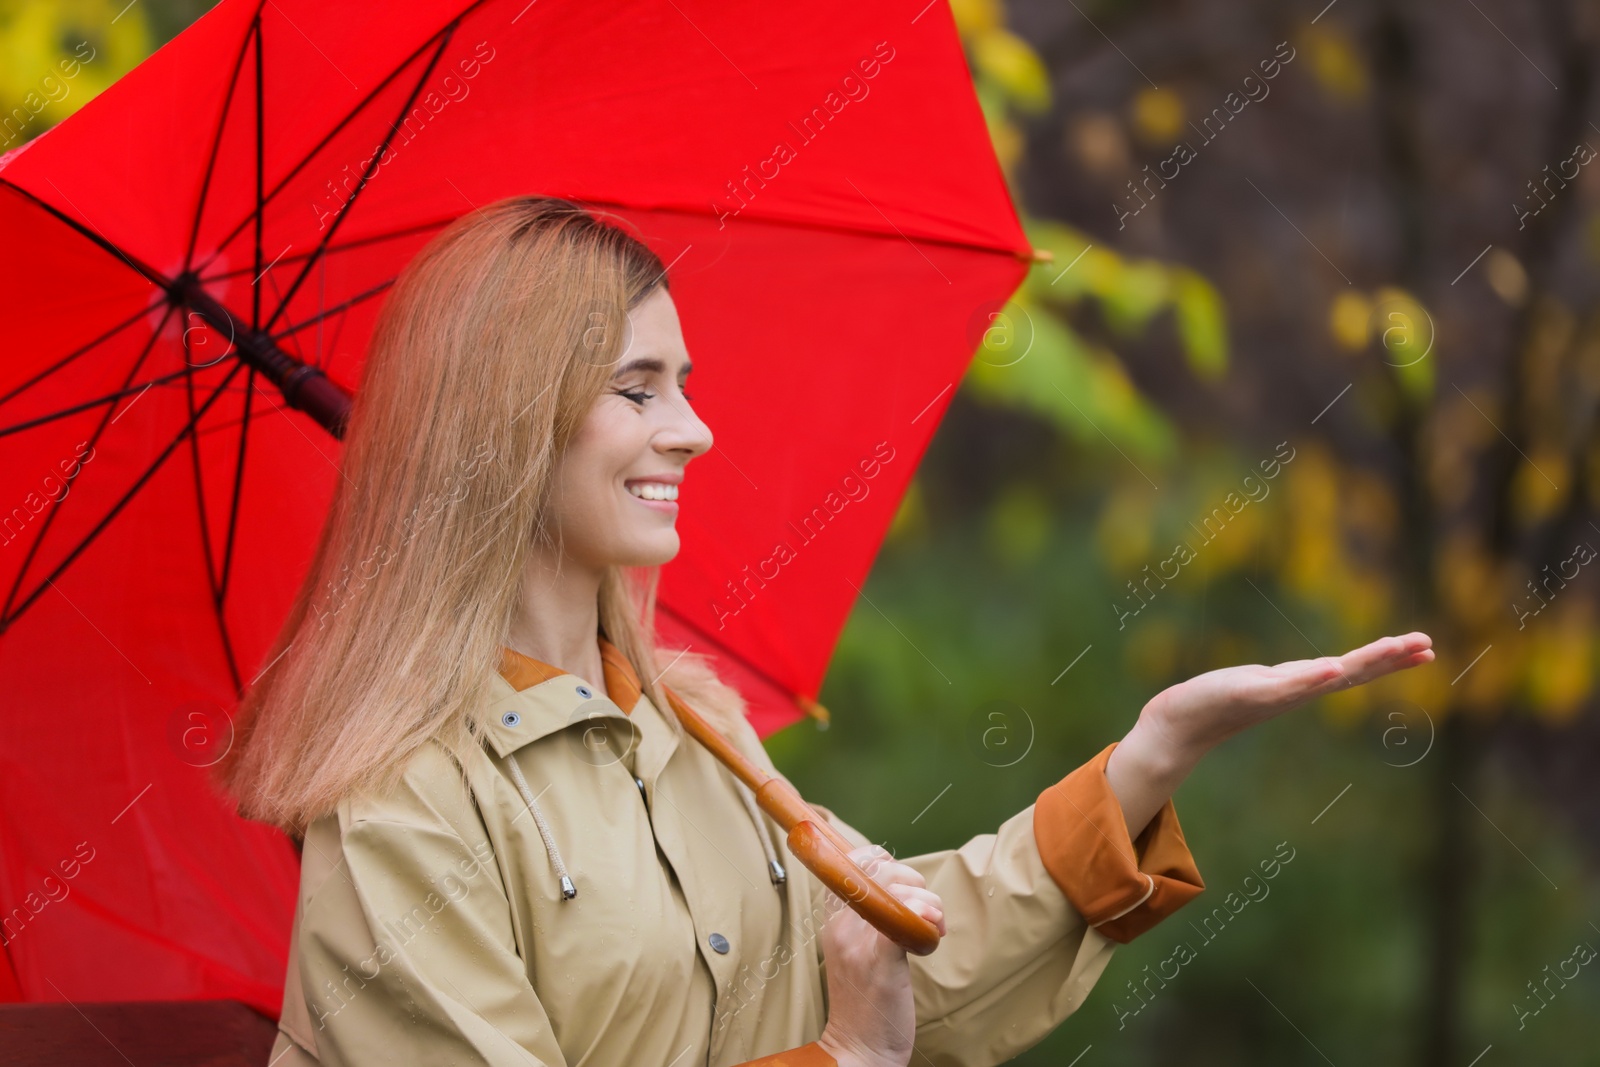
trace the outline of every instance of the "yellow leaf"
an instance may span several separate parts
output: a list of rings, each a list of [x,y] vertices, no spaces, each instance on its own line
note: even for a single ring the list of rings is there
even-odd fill
[[[1025,140],[1020,130],[1008,120],[1003,119],[992,124],[989,131],[996,155],[1003,169],[1008,172],[1012,170],[1017,161],[1021,159],[1025,148]]]
[[[1036,113],[1048,110],[1051,98],[1049,73],[1031,46],[1021,38],[1002,28],[997,27],[973,34],[970,40],[974,63],[981,73],[993,79],[1004,88],[1010,98],[1023,110]]]
[[[996,29],[1003,25],[1004,17],[1000,0],[950,0],[951,9],[959,33],[964,38]]]
[[[1343,32],[1331,24],[1308,27],[1300,36],[1300,44],[1308,53],[1314,77],[1330,95],[1341,101],[1348,102],[1360,100],[1367,92],[1367,72],[1356,46]]]
[[[927,517],[920,479],[913,479],[901,501],[886,535],[887,540],[898,542],[917,538],[925,533],[927,526]]]
[[[1183,268],[1176,268],[1170,272],[1173,307],[1179,334],[1189,364],[1198,376],[1210,380],[1220,378],[1227,370],[1228,350],[1226,314],[1222,299],[1210,282],[1196,272]]]
[[[1365,295],[1351,290],[1344,290],[1336,296],[1330,309],[1328,326],[1330,333],[1338,345],[1348,351],[1358,352],[1366,348],[1370,339],[1371,303]]]
[[[1571,481],[1565,455],[1549,445],[1533,448],[1518,467],[1513,487],[1513,511],[1525,526],[1531,526],[1551,517],[1565,501],[1568,491],[1561,486],[1570,486]]]
[[[1124,261],[1114,276],[1114,283],[1096,294],[1104,301],[1107,320],[1115,328],[1129,334],[1140,328],[1167,303],[1171,293],[1171,277],[1165,265],[1153,260]]]
[[[151,42],[143,10],[110,0],[12,0],[0,6],[0,113],[14,120],[0,139],[0,152],[17,147],[3,138],[30,139],[69,116],[150,54]],[[19,130],[14,119],[19,110],[29,120]]]
[[[1558,722],[1569,721],[1581,707],[1593,687],[1593,666],[1594,644],[1585,608],[1566,612],[1547,626],[1531,630],[1530,651],[1525,663],[1525,680],[1529,701],[1542,717]]]
[[[1375,294],[1372,319],[1380,349],[1380,358],[1391,368],[1401,388],[1417,402],[1432,398],[1435,383],[1436,329],[1432,316],[1414,296],[1398,287],[1384,287]]]
[[[1097,245],[1086,252],[1075,271],[1083,288],[1093,295],[1103,299],[1115,292],[1120,285],[1125,268],[1124,260],[1110,249]],[[1063,278],[1063,285],[1071,278]]]
[[[1130,104],[1130,109],[1133,127],[1145,142],[1155,144],[1170,144],[1183,128],[1185,111],[1182,99],[1178,94],[1170,90],[1155,88],[1144,88],[1136,94]]]

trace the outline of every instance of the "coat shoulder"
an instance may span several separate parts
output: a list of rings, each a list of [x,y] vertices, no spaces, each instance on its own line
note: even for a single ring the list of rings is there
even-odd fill
[[[485,773],[490,769],[486,753],[476,746],[457,756],[435,739],[423,745],[407,758],[393,786],[385,790],[361,792],[340,805],[340,822],[346,828],[362,822],[381,822],[449,829],[459,834],[481,826],[481,816],[477,809],[476,795],[485,785]],[[481,829],[470,835],[480,836]]]

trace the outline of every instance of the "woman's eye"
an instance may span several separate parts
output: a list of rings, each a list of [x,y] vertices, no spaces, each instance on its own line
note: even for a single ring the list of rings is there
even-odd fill
[[[649,393],[642,390],[618,390],[618,395],[621,395],[633,402],[642,406],[646,401],[653,398],[654,394]]]
[[[686,392],[682,392],[681,394],[686,401],[693,402],[694,398],[692,395]]]

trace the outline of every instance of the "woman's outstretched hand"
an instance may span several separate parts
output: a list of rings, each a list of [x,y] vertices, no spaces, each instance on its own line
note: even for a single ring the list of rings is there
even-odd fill
[[[1292,661],[1271,666],[1248,665],[1223,668],[1202,674],[1158,693],[1145,707],[1140,719],[1150,719],[1152,728],[1166,737],[1176,752],[1202,754],[1233,735],[1328,693],[1360,685],[1396,671],[1432,661],[1431,637],[1418,631],[1401,637],[1385,637],[1340,656]]]
[[[1272,666],[1244,665],[1209,671],[1162,691],[1147,703],[1133,729],[1113,752],[1106,766],[1107,780],[1121,803],[1131,836],[1137,836],[1203,755],[1218,744],[1244,730],[1333,691],[1360,685],[1388,674],[1433,661],[1430,636],[1415,631],[1400,637],[1385,637],[1339,656],[1291,661]]]

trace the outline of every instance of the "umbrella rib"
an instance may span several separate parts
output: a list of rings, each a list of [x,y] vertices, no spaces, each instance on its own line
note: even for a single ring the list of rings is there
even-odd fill
[[[40,597],[51,582],[62,574],[123,509],[136,493],[154,474],[176,448],[186,435],[192,433],[197,422],[223,392],[223,387],[246,365],[242,362],[235,362],[224,379],[201,407],[195,418],[191,419],[100,521],[14,611],[9,610],[0,620],[0,634],[14,622]]]
[[[304,351],[298,336],[292,338],[293,353],[294,357],[301,362],[311,366],[317,365],[306,360]],[[272,286],[274,299],[283,299],[283,292],[279,286],[277,277],[269,272],[264,281]],[[277,345],[276,340],[256,326],[254,329],[256,333],[266,337],[277,347],[281,350],[287,351],[288,346],[282,345]],[[316,262],[319,268],[324,261],[320,259]]]
[[[94,230],[22,187],[0,175],[0,184],[13,189],[104,250],[127,263],[147,281],[165,291],[171,291],[171,282],[154,269],[131,256]]]
[[[343,244],[329,246],[324,255],[329,256],[361,248],[384,241],[394,240],[440,228],[454,220],[454,215],[441,219],[355,239]],[[243,267],[200,276],[200,281],[211,282],[244,276],[250,268]],[[285,255],[275,262],[286,266],[300,262],[313,256],[314,251],[301,254]]]
[[[317,311],[317,326],[314,364],[318,369],[325,370],[325,354],[323,346],[323,323],[326,311],[327,256],[323,255],[317,266],[318,282]]]
[[[476,0],[443,27],[425,40],[410,54],[403,59],[375,88],[336,123],[333,127],[266,195],[264,203],[269,203],[341,132],[363,112],[401,73],[404,69],[433,45],[440,34],[453,30],[458,23],[487,0]],[[231,243],[252,221],[248,216],[239,222],[217,246],[218,251]],[[199,269],[203,270],[218,253],[214,252]]]
[[[0,617],[7,616],[28,571],[54,522],[61,512],[61,505],[83,469],[81,463],[71,477],[66,480],[66,490],[41,524],[18,568],[16,578],[7,594],[6,604],[0,610]],[[132,379],[149,355],[175,309],[169,306],[160,324],[147,340],[124,380],[124,386]],[[116,406],[113,400],[112,407],[107,409],[98,425],[90,436],[88,443],[91,451],[100,440],[111,421],[112,409]]]
[[[341,316],[337,321],[332,337],[328,342],[326,353],[321,355],[319,366],[325,370],[337,349],[338,344],[344,329],[349,321],[349,316]],[[319,329],[319,349],[321,346],[321,338]],[[389,285],[393,285],[393,279],[390,280]]]
[[[141,393],[151,387],[168,384],[184,376],[186,370],[179,370],[150,380],[136,386],[131,385],[83,402],[28,421],[0,428],[0,438],[49,423],[137,393]]]
[[[249,47],[252,35],[259,32],[260,11],[266,0],[260,0],[251,33],[247,33],[242,41],[229,79],[228,86],[219,114],[191,226],[191,232],[184,258],[184,272],[191,268],[205,206],[208,199],[221,141],[246,54]]]
[[[915,246],[920,244],[987,253],[1015,259],[1025,258],[1022,254],[1011,248],[946,237],[898,234],[892,231],[874,230],[832,222],[825,222],[752,212],[740,216],[756,223],[822,233],[835,233],[850,236],[905,240]],[[655,214],[668,214],[705,219],[718,217],[715,213],[679,206],[664,206],[644,208],[621,201],[581,198],[573,198],[585,205],[601,206],[622,211],[643,210]]]
[[[345,311],[356,305],[379,295],[394,284],[395,278],[390,278],[367,290],[343,302],[306,319],[292,325],[271,336],[273,341],[279,341],[321,322],[327,318]]]
[[[125,321],[111,328],[101,335],[65,356],[53,365],[44,369],[32,378],[22,383],[10,392],[0,397],[0,405],[6,404],[30,388],[97,346],[105,342],[146,316],[148,309],[141,309]]]
[[[222,600],[227,594],[227,563],[234,548],[234,524],[238,517],[238,469],[234,476],[234,500],[227,524],[226,549],[222,550],[222,577],[218,578],[218,567],[211,551],[211,522],[206,522],[205,479],[200,468],[200,434],[189,434],[189,454],[195,479],[195,512],[200,518],[200,549],[205,555],[206,581],[211,583],[211,617],[215,619],[219,638],[222,642],[222,659],[227,662],[227,672],[234,682],[235,694],[240,688],[237,660],[234,655],[234,641],[229,640],[226,617],[222,613]],[[195,422],[194,374],[184,374],[184,389],[189,407],[190,427]],[[245,461],[243,445],[250,415],[250,393],[246,388],[245,401],[245,429],[240,430],[240,465]],[[247,381],[254,382],[257,370],[251,366]],[[189,338],[184,335],[184,355],[189,351]]]
[[[261,9],[259,5],[254,21],[255,129],[255,202],[254,221],[252,303],[251,327],[255,330],[261,330],[262,235],[264,218],[263,185],[264,151],[264,37],[261,31]]]
[[[195,491],[203,555],[205,560],[208,583],[215,603],[218,587],[217,570],[210,543],[209,524],[207,520],[198,435],[192,433],[189,437],[192,471],[195,483]],[[190,357],[193,352],[186,332],[183,341],[186,369],[184,377],[186,401],[189,419],[193,420],[195,416],[195,386]]]
[[[268,333],[287,309],[289,304],[317,260],[322,254],[375,172],[401,125],[454,35],[460,16],[441,32],[438,44],[381,143],[368,162],[355,188],[339,207],[313,255],[307,259],[274,313],[267,321],[264,328]]]
[[[231,504],[227,539],[224,551],[221,590],[218,602],[218,622],[221,627],[223,620],[220,611],[221,605],[226,598],[231,578],[231,568],[238,524],[239,511],[242,500],[242,484],[245,467],[246,449],[251,422],[256,371],[251,367],[247,376],[243,421],[241,426],[238,452],[236,460],[233,496]]]

